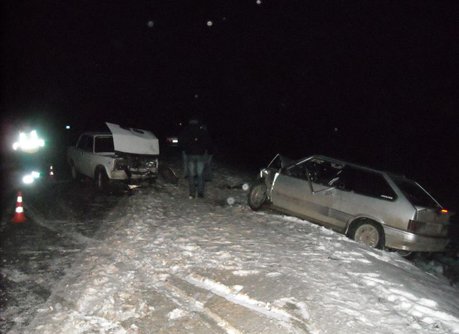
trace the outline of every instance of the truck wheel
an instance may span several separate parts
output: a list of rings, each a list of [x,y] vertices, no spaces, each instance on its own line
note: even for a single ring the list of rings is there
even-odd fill
[[[382,249],[385,243],[384,240],[384,233],[381,226],[377,223],[373,221],[369,220],[361,220],[361,221],[353,225],[349,231],[349,235],[351,238],[359,243],[375,248]]]
[[[100,168],[96,170],[95,177],[95,185],[98,191],[104,191],[107,189],[108,183],[108,177],[105,171],[101,168]]]
[[[266,184],[262,181],[253,185],[250,189],[248,196],[248,203],[251,209],[255,211],[256,211],[262,208],[267,199],[267,189]]]

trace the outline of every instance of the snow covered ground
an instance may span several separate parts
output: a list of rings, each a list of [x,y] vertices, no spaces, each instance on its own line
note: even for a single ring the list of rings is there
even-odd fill
[[[19,325],[9,333],[316,333],[385,333],[398,334],[421,333],[459,333],[459,289],[441,275],[429,274],[394,253],[365,248],[339,234],[302,220],[269,212],[252,212],[246,204],[246,193],[239,186],[248,179],[226,168],[217,167],[205,199],[188,200],[185,180],[181,179],[178,185],[159,182],[155,188],[139,189],[134,196],[127,197],[122,216],[114,214],[101,240],[88,243],[46,302],[38,310],[33,320],[24,328]],[[231,197],[236,202],[230,206],[227,199]]]

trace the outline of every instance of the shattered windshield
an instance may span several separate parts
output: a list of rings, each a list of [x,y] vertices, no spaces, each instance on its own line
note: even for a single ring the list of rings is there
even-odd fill
[[[394,176],[393,180],[403,193],[413,205],[422,207],[431,208],[435,208],[439,207],[439,204],[420,186],[415,182],[411,180],[403,178],[395,177]]]

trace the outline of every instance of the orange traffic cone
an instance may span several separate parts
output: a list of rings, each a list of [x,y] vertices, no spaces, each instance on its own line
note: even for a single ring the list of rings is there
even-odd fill
[[[17,195],[17,199],[14,217],[12,218],[12,222],[15,223],[22,223],[26,221],[25,215],[24,213],[23,202],[22,193],[20,192],[19,191]]]

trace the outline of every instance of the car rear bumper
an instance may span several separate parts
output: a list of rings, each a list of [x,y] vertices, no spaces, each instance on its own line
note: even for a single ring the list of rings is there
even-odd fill
[[[449,242],[449,239],[445,237],[434,237],[424,236],[418,235],[413,233],[390,227],[384,225],[385,239],[385,246],[388,248],[410,251],[419,252],[444,252]]]

